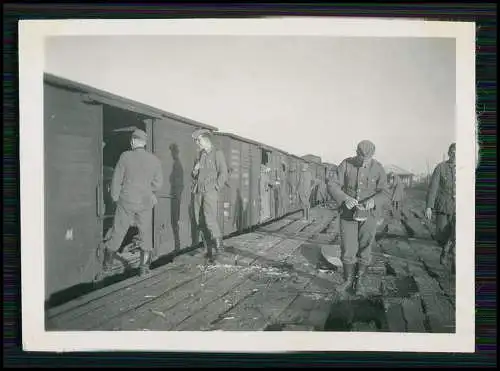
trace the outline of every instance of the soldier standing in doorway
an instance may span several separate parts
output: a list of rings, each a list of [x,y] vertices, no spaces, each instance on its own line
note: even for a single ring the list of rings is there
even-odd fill
[[[427,219],[432,220],[433,210],[436,215],[436,240],[442,248],[441,259],[441,264],[445,264],[448,258],[450,251],[455,249],[455,232],[456,210],[455,198],[456,186],[455,154],[456,152],[456,144],[452,143],[449,147],[448,153],[449,159],[438,164],[435,168],[432,175],[427,195],[426,210],[425,214]]]
[[[144,131],[137,129],[131,135],[131,149],[122,153],[113,172],[110,188],[111,198],[116,204],[113,226],[106,241],[100,245],[100,249],[104,250],[104,273],[106,274],[110,271],[115,255],[119,249],[130,226],[135,223],[139,231],[139,239],[141,252],[140,267],[140,274],[145,275],[149,272],[153,247],[152,222],[152,211],[157,202],[155,192],[161,189],[163,182],[162,166],[158,158],[154,155],[146,151],[147,135]]]
[[[362,283],[362,278],[371,262],[371,248],[376,235],[377,219],[387,201],[387,176],[382,165],[372,158],[375,152],[375,146],[371,141],[363,140],[358,144],[356,156],[345,159],[338,167],[331,182],[329,182],[329,191],[333,198],[340,207],[340,229],[344,278],[345,282],[339,287],[339,291],[343,292],[353,289],[357,294],[364,295],[364,289]]]
[[[212,143],[209,136],[210,132],[205,129],[196,130],[191,136],[200,149],[199,154],[192,171],[193,182],[192,189],[194,196],[194,214],[197,227],[203,238],[203,233],[200,227],[200,212],[203,213],[205,223],[215,241],[215,253],[223,252],[223,242],[221,230],[217,218],[219,192],[224,188],[228,179],[228,171],[227,166],[223,152],[215,148]],[[214,255],[211,243],[207,243],[207,252],[206,257],[210,263],[214,263]]]

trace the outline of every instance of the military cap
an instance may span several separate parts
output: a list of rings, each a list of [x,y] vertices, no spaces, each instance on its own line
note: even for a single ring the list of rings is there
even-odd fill
[[[141,139],[139,140],[147,141],[147,133],[142,130],[138,129],[135,129],[132,134],[132,138]]]
[[[456,149],[456,143],[455,142],[453,143],[449,146],[448,152],[449,151],[453,149]]]
[[[360,141],[357,147],[357,152],[362,156],[366,158],[372,157],[374,155],[375,151],[375,146],[371,141],[367,140]]]
[[[206,129],[199,129],[192,133],[192,139],[195,140],[202,136],[206,136],[210,134],[210,131]]]

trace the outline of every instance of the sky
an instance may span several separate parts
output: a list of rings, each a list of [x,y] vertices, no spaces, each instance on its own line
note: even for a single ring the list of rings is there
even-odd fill
[[[364,38],[304,36],[67,36],[47,38],[44,71],[76,81],[216,127],[221,131],[229,132],[267,144],[297,155],[316,154],[324,161],[338,164],[346,157],[354,155],[357,143],[367,138],[376,144],[375,158],[383,164],[393,164],[417,174],[426,172],[442,160],[450,143],[455,141],[455,39],[421,38]]]

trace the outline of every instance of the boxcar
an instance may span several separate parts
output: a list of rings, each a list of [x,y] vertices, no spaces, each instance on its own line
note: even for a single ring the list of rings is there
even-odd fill
[[[162,189],[157,193],[158,202],[153,212],[153,235],[154,257],[158,258],[198,244],[198,233],[194,225],[191,189],[191,171],[198,151],[190,135],[198,128],[210,129],[215,145],[223,151],[230,171],[228,185],[222,192],[219,201],[218,216],[224,236],[232,234],[300,210],[300,206],[296,197],[296,188],[301,165],[305,160],[276,148],[228,133],[219,133],[216,128],[81,84],[45,73],[44,80],[45,267],[45,299],[83,284],[91,283],[101,267],[101,260],[96,257],[97,246],[112,226],[115,207],[109,195],[109,186],[115,166],[122,152],[129,148],[130,134],[136,127],[148,132],[147,149],[154,153],[162,163],[164,182]],[[133,249],[136,231],[133,226],[123,241],[120,260],[115,262],[116,273],[138,263],[138,251]],[[277,186],[269,194],[270,216],[265,220],[261,219],[262,198],[260,187],[262,164],[271,169],[270,181]],[[322,165],[313,164],[316,175],[324,172]]]
[[[100,266],[96,254],[96,248],[111,225],[114,211],[107,187],[119,154],[129,146],[130,130],[139,127],[149,134],[148,147],[162,160],[165,183],[158,195],[159,203],[154,215],[154,244],[157,255],[164,254],[179,246],[189,244],[191,220],[188,214],[190,171],[196,151],[190,134],[200,126],[214,131],[215,128],[184,118],[74,82],[51,75],[44,74],[44,102],[45,224],[45,295],[47,299],[53,294],[77,285],[92,281]],[[128,259],[133,262],[136,256],[132,254]]]

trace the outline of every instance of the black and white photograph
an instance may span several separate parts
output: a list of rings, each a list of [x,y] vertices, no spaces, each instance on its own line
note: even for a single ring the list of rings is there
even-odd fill
[[[474,352],[474,183],[476,159],[475,130],[474,23],[406,20],[279,18],[252,20],[21,21],[19,31],[20,85],[23,342],[26,350],[275,351],[318,350],[452,352]]]

